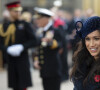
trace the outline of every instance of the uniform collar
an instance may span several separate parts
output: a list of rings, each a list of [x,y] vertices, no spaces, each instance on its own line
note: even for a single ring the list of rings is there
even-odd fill
[[[53,25],[53,20],[49,20],[48,24],[45,26],[43,30],[46,31]]]

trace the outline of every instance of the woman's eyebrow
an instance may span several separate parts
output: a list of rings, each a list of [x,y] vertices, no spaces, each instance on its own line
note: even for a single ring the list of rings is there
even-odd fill
[[[95,37],[100,37],[100,36],[92,36]],[[86,38],[91,38],[87,36]]]
[[[88,36],[84,38],[90,38]]]
[[[100,37],[100,36],[92,36],[95,37]]]

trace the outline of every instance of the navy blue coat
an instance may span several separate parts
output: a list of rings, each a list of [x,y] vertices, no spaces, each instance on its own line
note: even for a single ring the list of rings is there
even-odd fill
[[[89,70],[88,66],[83,64],[83,66],[82,64],[80,68],[81,72],[77,71],[76,76],[72,78],[74,79],[72,79],[74,84],[74,89],[72,90],[100,90],[100,82],[95,82],[94,78],[88,79],[86,84],[84,86],[83,83],[84,81],[89,71]]]

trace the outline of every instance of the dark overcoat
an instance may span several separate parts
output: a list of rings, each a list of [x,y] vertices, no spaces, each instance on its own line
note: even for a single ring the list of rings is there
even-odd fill
[[[61,62],[59,52],[59,50],[62,46],[62,33],[61,35],[60,30],[56,29],[55,30],[53,26],[51,26],[47,31],[43,32],[43,37],[45,37],[46,32],[51,31],[55,32],[54,33],[53,41],[55,39],[57,41],[58,45],[58,47],[54,49],[51,49],[51,45],[49,45],[45,47],[44,47],[40,45],[39,48],[39,59],[41,68],[40,73],[42,78],[56,77],[60,77],[61,75]]]
[[[17,20],[14,22],[10,22],[7,24],[3,24],[3,28],[4,32],[6,32],[9,25],[13,23],[14,24],[16,28],[15,37],[15,43],[12,44],[11,39],[10,41],[8,46],[7,46],[4,45],[4,39],[1,35],[0,38],[0,48],[3,52],[3,56],[6,60],[7,58],[8,66],[8,83],[9,87],[14,88],[25,88],[32,85],[30,71],[30,67],[29,63],[28,52],[27,53],[28,48],[30,48],[34,46],[36,46],[36,41],[37,43],[36,37],[33,31],[33,29],[31,25],[31,24],[28,23],[24,21]],[[22,44],[24,46],[24,50],[21,54],[20,56],[16,57],[11,56],[8,54],[7,53],[7,49],[9,45],[10,46],[15,44]]]

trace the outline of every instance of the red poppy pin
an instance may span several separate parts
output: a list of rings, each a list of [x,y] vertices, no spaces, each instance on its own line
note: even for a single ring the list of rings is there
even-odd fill
[[[100,75],[95,75],[94,79],[96,83],[97,82],[100,82]]]

